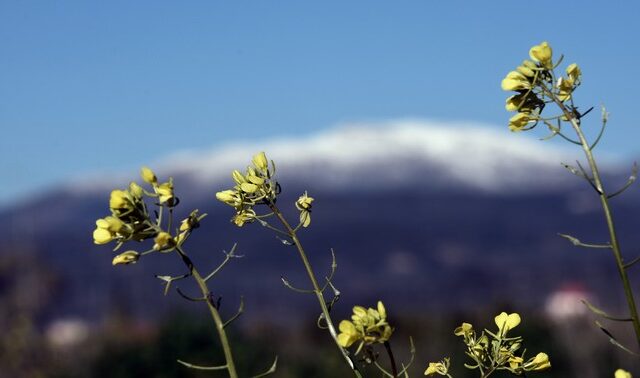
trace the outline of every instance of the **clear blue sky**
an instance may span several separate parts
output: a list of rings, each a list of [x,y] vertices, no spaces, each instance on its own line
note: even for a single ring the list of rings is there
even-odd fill
[[[484,122],[505,128],[509,115],[503,107],[506,94],[498,87],[503,76],[526,58],[529,46],[547,40],[567,57],[567,63],[578,62],[583,67],[584,83],[577,97],[579,103],[596,106],[604,102],[613,114],[604,150],[640,157],[638,110],[640,39],[639,7],[636,2],[502,1],[203,1],[1,1],[0,6],[0,149],[0,203],[90,171],[132,169],[177,149],[206,148],[234,140],[258,139],[278,135],[309,134],[341,122],[406,117]]]

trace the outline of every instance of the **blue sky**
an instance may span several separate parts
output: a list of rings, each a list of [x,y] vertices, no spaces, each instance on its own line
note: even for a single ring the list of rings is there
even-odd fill
[[[13,199],[91,172],[135,169],[176,150],[207,148],[236,140],[256,140],[283,135],[307,135],[343,122],[413,117],[430,119],[479,122],[505,128],[509,114],[502,108],[507,94],[499,90],[502,77],[527,57],[528,47],[548,39],[557,54],[564,53],[568,63],[577,62],[583,67],[584,79],[576,100],[585,106],[606,104],[612,114],[603,150],[636,158],[640,155],[637,95],[640,79],[635,67],[640,57],[640,9],[636,2],[487,1],[483,2],[431,1],[280,1],[276,2],[208,1],[175,2],[163,1],[49,1],[35,2],[4,0],[0,2],[0,162],[0,203],[10,203]],[[596,128],[598,112],[594,112],[591,127]]]

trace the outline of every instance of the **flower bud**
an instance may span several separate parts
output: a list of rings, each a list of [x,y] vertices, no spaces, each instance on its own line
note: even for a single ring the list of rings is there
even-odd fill
[[[129,264],[137,262],[140,256],[138,252],[131,250],[120,254],[114,257],[112,261],[112,265],[127,264]]]
[[[532,47],[529,52],[530,57],[533,61],[541,63],[544,67],[549,69],[553,66],[551,61],[552,57],[552,49],[546,41]]]
[[[232,190],[225,190],[216,193],[216,197],[218,200],[230,205],[234,206],[236,203],[238,199],[238,194],[236,191]]]
[[[573,63],[566,68],[566,72],[569,78],[573,80],[574,81],[578,81],[578,80],[581,75],[581,70],[577,64]]]
[[[546,353],[538,353],[535,357],[526,362],[523,366],[524,369],[528,371],[535,370],[533,371],[543,370],[551,367],[550,362]]]
[[[131,182],[129,186],[129,191],[133,197],[137,199],[141,199],[143,195],[143,191],[142,187],[135,182]]]
[[[157,178],[153,171],[149,168],[145,166],[141,168],[141,177],[143,181],[152,185],[157,183]]]
[[[502,81],[501,84],[502,89],[506,91],[513,91],[529,89],[531,85],[527,78],[522,73],[515,71],[510,71]]]
[[[106,229],[98,227],[93,231],[93,235],[94,243],[97,244],[105,244],[110,242],[113,238],[112,234]]]
[[[454,330],[454,335],[467,337],[469,335],[473,332],[473,326],[469,323],[463,322],[461,325]]]
[[[155,187],[155,190],[159,197],[159,202],[162,203],[166,203],[170,201],[170,200],[174,198],[173,189],[173,185],[171,182],[167,182]]]
[[[235,169],[232,173],[232,177],[237,184],[239,185],[245,182],[246,182],[246,180],[244,176],[240,171],[236,170]]]
[[[254,184],[248,182],[244,182],[240,184],[240,187],[243,192],[250,194],[256,192],[258,188],[258,186]]]
[[[252,161],[256,168],[257,168],[264,171],[268,168],[268,161],[264,152],[260,152],[253,156]]]
[[[509,129],[512,131],[521,131],[528,125],[531,120],[530,115],[526,113],[518,113],[509,119]]]
[[[171,236],[169,233],[165,232],[160,232],[154,239],[155,245],[154,243],[153,249],[158,251],[166,248],[170,246],[171,242],[173,241]]]
[[[128,193],[122,190],[116,190],[118,189],[112,191],[110,196],[109,207],[114,210],[123,209],[129,209],[133,207],[133,206],[128,196]]]
[[[535,72],[530,68],[525,66],[518,66],[516,70],[520,73],[527,77],[533,77],[535,76]]]

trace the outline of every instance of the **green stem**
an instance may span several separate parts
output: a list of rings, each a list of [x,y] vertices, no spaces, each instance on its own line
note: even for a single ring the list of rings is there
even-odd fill
[[[224,323],[222,320],[217,308],[214,306],[209,297],[210,291],[204,279],[203,278],[194,266],[191,260],[182,249],[181,246],[176,246],[176,250],[196,281],[206,301],[211,316],[215,324],[224,353],[226,362],[226,367],[229,373],[229,378],[238,378],[230,345],[224,327]]]
[[[271,203],[267,204],[285,228],[296,247],[307,273],[313,287],[313,291],[317,298],[319,303],[329,332],[336,345],[347,363],[354,373],[356,377],[361,377],[361,375],[345,349],[339,344],[336,330],[330,315],[328,307],[321,288],[317,280],[303,247],[298,238],[295,229],[289,224],[275,204]]]
[[[481,378],[486,378],[488,377],[495,371],[496,367],[494,366],[486,372],[482,372],[481,374]]]
[[[598,192],[608,228],[610,239],[610,245],[613,252],[620,277],[621,278],[637,341],[640,347],[640,321],[638,314],[633,292],[626,270],[619,243],[607,195],[604,189],[597,165],[590,146],[586,138],[574,113],[570,111],[557,97],[547,90],[548,93],[564,114],[571,124],[578,137],[589,164],[593,177],[593,183]]]

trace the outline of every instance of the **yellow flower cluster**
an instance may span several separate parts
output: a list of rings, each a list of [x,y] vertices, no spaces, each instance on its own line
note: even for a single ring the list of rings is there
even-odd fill
[[[393,328],[388,324],[386,310],[382,302],[378,301],[376,309],[370,308],[366,309],[360,305],[353,308],[353,314],[350,320],[342,320],[339,325],[340,334],[338,334],[338,341],[340,345],[346,348],[359,341],[361,341],[355,353],[358,354],[361,350],[363,346],[378,343],[383,343],[389,340],[393,332]]]
[[[157,178],[153,171],[147,167],[143,167],[141,170],[141,176],[144,181],[152,186],[155,194],[158,198],[160,204],[166,204],[170,206],[175,205],[175,199],[173,191],[173,183],[171,179],[165,183],[158,183]]]
[[[216,193],[216,198],[221,201],[235,208],[237,214],[231,219],[235,224],[240,227],[247,223],[252,222],[255,218],[256,214],[253,208],[256,204],[265,203],[274,200],[277,194],[278,184],[272,179],[275,169],[272,161],[271,168],[264,152],[261,152],[253,156],[252,162],[252,166],[249,166],[244,174],[237,170],[232,171],[232,177],[236,184],[233,189],[225,190]]]
[[[475,361],[477,367],[483,367],[488,369],[507,370],[516,375],[521,375],[525,372],[545,370],[551,367],[548,355],[544,353],[538,353],[535,357],[525,360],[524,354],[517,354],[522,345],[523,338],[506,335],[520,324],[521,318],[519,314],[502,312],[493,319],[498,329],[495,333],[486,330],[478,337],[472,325],[465,322],[454,330],[454,335],[463,337],[467,350],[466,354]]]
[[[567,77],[560,77],[557,82],[558,96],[559,100],[563,102],[569,100],[572,94],[575,89],[580,83],[581,71],[577,64],[573,63],[566,68]]]
[[[539,45],[533,46],[529,53],[531,60],[525,60],[516,70],[509,72],[502,81],[501,86],[504,91],[516,91],[517,94],[510,96],[506,101],[506,110],[518,112],[509,120],[509,128],[513,131],[520,131],[529,129],[535,127],[537,116],[544,103],[537,94],[536,87],[539,82],[547,80],[550,78],[548,70],[552,69],[552,50],[546,41]]]
[[[135,182],[131,182],[127,189],[116,189],[111,192],[109,200],[111,215],[97,220],[93,236],[94,244],[106,244],[112,241],[119,243],[118,247],[123,243],[130,240],[140,241],[153,238],[155,242],[154,250],[167,250],[174,246],[175,242],[169,233],[159,232],[157,226],[151,221],[144,198],[145,196],[157,199],[159,206],[174,207],[177,203],[177,199],[174,195],[172,179],[164,183],[158,183],[156,176],[148,167],[142,167],[141,172],[142,180],[151,185],[153,192],[146,191]],[[116,256],[112,261],[114,265],[135,263],[141,255],[135,251],[127,251]]]
[[[566,70],[566,76],[555,79],[552,47],[546,42],[531,47],[529,54],[530,60],[526,60],[515,70],[508,73],[501,83],[502,89],[506,91],[514,91],[518,93],[507,98],[505,107],[507,111],[518,112],[509,119],[509,127],[511,131],[520,131],[532,129],[540,119],[539,115],[546,102],[552,102],[556,99],[561,102],[569,100],[574,90],[580,83],[581,70],[575,63],[568,66]]]

